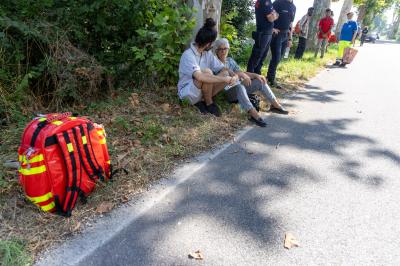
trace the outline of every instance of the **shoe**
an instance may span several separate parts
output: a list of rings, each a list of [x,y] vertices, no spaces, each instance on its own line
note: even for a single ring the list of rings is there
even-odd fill
[[[261,127],[266,127],[267,125],[267,124],[261,117],[258,119],[253,118],[255,117],[251,117],[250,116],[249,121],[252,122]]]
[[[282,107],[280,108],[276,108],[278,107],[271,106],[269,110],[271,112],[277,113],[279,114],[288,115],[289,113],[289,111],[288,111]]]
[[[197,103],[193,106],[196,106],[198,109],[202,114],[205,114],[209,111],[207,111],[207,107],[204,101],[201,101]]]
[[[335,66],[339,66],[341,63],[338,59],[333,65]]]
[[[344,67],[348,64],[345,63],[342,63],[338,66],[343,67]]]
[[[283,89],[283,87],[279,85],[279,84],[274,81],[268,81],[268,82],[270,86],[275,88],[278,89]]]
[[[216,117],[220,117],[221,115],[221,113],[219,107],[214,103],[211,104],[207,106],[206,107],[208,112],[216,116]]]

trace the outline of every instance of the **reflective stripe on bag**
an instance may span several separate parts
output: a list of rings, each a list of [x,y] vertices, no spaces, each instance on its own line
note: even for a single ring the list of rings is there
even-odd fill
[[[31,201],[36,204],[47,201],[48,200],[52,198],[53,198],[53,194],[50,192],[41,196],[35,197],[31,197],[27,196],[27,198]]]
[[[41,166],[28,168],[23,168],[19,169],[19,173],[20,173],[25,176],[30,175],[40,174],[46,171],[46,166],[44,165]]]

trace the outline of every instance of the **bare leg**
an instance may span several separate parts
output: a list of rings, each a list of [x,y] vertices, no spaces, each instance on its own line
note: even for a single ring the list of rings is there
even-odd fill
[[[283,107],[281,105],[276,99],[272,101],[271,104],[272,106],[278,108],[279,109]]]
[[[215,95],[214,92],[214,88],[215,84],[202,82],[195,80],[194,81],[195,86],[201,90],[203,95],[204,100],[207,106],[213,103],[212,97]],[[207,69],[200,70],[204,73],[208,73],[207,74],[213,75],[213,73],[210,69],[206,68]]]
[[[251,108],[248,112],[249,115],[257,120],[261,117],[259,115],[255,108],[252,109]]]

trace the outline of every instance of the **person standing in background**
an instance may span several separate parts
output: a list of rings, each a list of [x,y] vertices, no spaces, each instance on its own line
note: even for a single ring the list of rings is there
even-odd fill
[[[256,31],[251,34],[255,42],[253,46],[251,55],[248,62],[247,68],[247,72],[261,74],[261,69],[264,61],[267,55],[272,37],[272,32],[274,24],[274,21],[278,18],[278,14],[274,11],[273,6],[271,0],[257,0],[255,4],[256,24]]]
[[[363,46],[364,43],[367,35],[369,31],[368,26],[365,26],[363,30],[362,29],[362,34],[360,40],[361,44],[360,42],[360,46]]]
[[[332,17],[332,13],[331,9],[327,8],[325,12],[325,17],[320,20],[319,23],[318,41],[316,50],[314,56],[315,57],[317,57],[320,50],[321,50],[321,54],[320,58],[323,58],[325,53],[328,42],[331,35],[331,31],[334,25],[334,21]]]
[[[336,61],[334,65],[339,66],[344,66],[346,65],[343,61],[344,50],[351,47],[355,42],[356,37],[358,32],[358,26],[357,22],[353,20],[354,14],[353,12],[349,12],[347,15],[348,20],[342,27],[339,41],[339,45],[337,57]]]
[[[295,59],[301,59],[303,56],[304,52],[306,48],[306,43],[308,35],[309,27],[310,22],[313,15],[314,9],[315,8],[311,7],[308,10],[307,14],[303,16],[301,20],[299,22],[299,28],[300,32],[299,33],[299,41],[297,49],[295,55]]]
[[[283,88],[276,83],[276,71],[279,64],[285,52],[286,48],[292,46],[292,25],[295,17],[296,11],[296,6],[294,5],[293,0],[276,0],[273,4],[274,10],[278,13],[279,17],[274,23],[273,33],[271,43],[271,52],[272,58],[269,64],[267,75],[267,79],[270,85],[280,89]]]

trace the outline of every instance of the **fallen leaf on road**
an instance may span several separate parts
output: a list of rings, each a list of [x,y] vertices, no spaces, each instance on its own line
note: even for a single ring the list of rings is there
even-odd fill
[[[294,247],[298,247],[299,245],[298,241],[295,238],[291,233],[286,233],[285,235],[284,246],[286,249],[290,249]]]
[[[254,154],[255,153],[251,151],[247,151],[247,154],[252,155],[250,154]]]
[[[198,251],[196,251],[192,253],[191,253],[187,256],[191,259],[199,260],[203,260],[204,258],[201,252],[200,251],[199,249]]]
[[[96,212],[102,214],[102,213],[106,213],[112,210],[114,206],[114,204],[110,202],[104,202],[102,203],[96,208]]]

